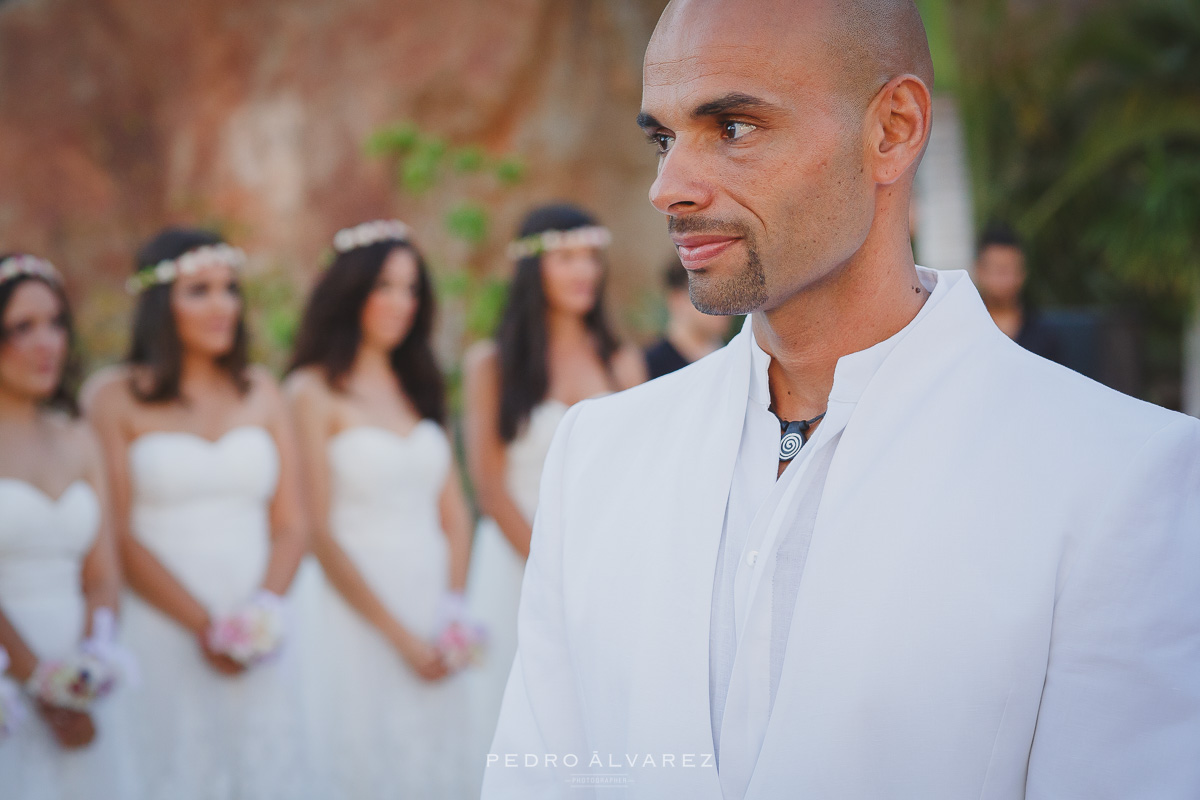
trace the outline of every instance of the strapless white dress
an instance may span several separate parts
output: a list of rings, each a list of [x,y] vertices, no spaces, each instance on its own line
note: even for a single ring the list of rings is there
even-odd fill
[[[143,685],[136,695],[136,737],[139,767],[147,797],[180,800],[284,800],[316,797],[296,648],[286,646],[276,659],[232,678],[219,674],[203,660],[195,637],[131,592],[124,607],[125,641],[142,663]],[[278,480],[278,455],[271,434],[259,425],[234,428],[215,442],[184,432],[153,432],[133,440],[128,453],[133,492],[132,533],[215,617],[231,611],[248,599],[261,584],[270,551],[269,505]]]
[[[504,690],[516,651],[517,613],[525,563],[493,520],[485,518],[480,521],[474,538],[468,587],[468,601],[471,612],[489,630],[489,648],[485,662],[468,677],[471,693],[473,769],[481,786],[488,751],[495,731]],[[537,506],[542,470],[554,433],[569,407],[561,401],[549,398],[535,407],[526,426],[506,448],[505,471],[506,488],[527,520],[532,522]]]
[[[322,581],[315,637],[320,655],[320,723],[323,757],[331,765],[332,800],[357,800],[361,798],[420,798],[453,800],[472,796],[466,758],[467,698],[463,672],[432,684],[419,678],[380,633],[347,604],[333,586]],[[334,436],[327,445],[331,477],[330,527],[334,536],[383,604],[408,629],[430,641],[436,634],[438,603],[448,584],[448,544],[441,527],[439,499],[452,463],[450,445],[439,424],[423,419],[407,436],[374,426],[354,426]]]
[[[75,481],[55,500],[27,482],[0,477],[0,607],[39,659],[63,657],[79,644],[86,626],[86,601],[82,593],[81,566],[96,537],[101,511],[95,492],[86,481]],[[85,749],[64,751],[29,703],[30,719],[13,737],[0,742],[0,797],[9,800],[99,800],[139,797],[129,741],[126,708],[131,688],[125,687],[96,705],[92,713],[98,736]]]

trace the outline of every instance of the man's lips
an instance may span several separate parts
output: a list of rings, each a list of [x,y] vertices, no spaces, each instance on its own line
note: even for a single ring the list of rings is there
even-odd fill
[[[682,264],[689,269],[695,269],[700,267],[706,262],[721,254],[740,239],[739,237],[716,235],[696,235],[694,236],[673,236],[672,239],[676,246]]]

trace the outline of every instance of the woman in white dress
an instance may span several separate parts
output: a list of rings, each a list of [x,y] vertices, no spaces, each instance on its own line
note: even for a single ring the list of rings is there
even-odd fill
[[[293,405],[303,456],[314,549],[324,572],[316,605],[320,622],[312,633],[317,657],[322,757],[331,765],[331,800],[362,798],[465,798],[471,795],[464,742],[467,726],[466,688],[461,675],[452,674],[434,638],[463,605],[471,524],[447,432],[443,382],[430,345],[434,313],[433,291],[424,263],[401,223],[382,221],[342,230],[335,240],[336,258],[314,288],[303,319],[287,389]]]
[[[120,575],[106,507],[102,458],[91,431],[74,417],[73,399],[66,385],[70,371],[71,326],[69,312],[58,275],[48,263],[26,255],[0,256],[0,645],[11,657],[7,676],[23,685],[42,667],[78,651],[83,640],[91,635],[96,611],[116,612]],[[0,744],[0,795],[7,800],[79,800],[138,797],[122,705],[128,698],[124,689],[85,710],[74,710],[30,696],[28,704],[37,708],[35,716]]]
[[[140,250],[130,288],[138,294],[128,363],[97,376],[84,393],[85,405],[106,453],[118,543],[131,592],[126,602],[125,639],[143,664],[143,683],[136,695],[139,769],[148,797],[182,800],[280,800],[312,796],[311,766],[295,648],[283,647],[273,659],[254,661],[275,643],[271,636],[244,653],[221,645],[220,632],[233,614],[258,610],[270,620],[286,594],[305,548],[297,457],[286,407],[276,384],[264,369],[247,365],[247,341],[237,271],[244,257],[210,232],[168,228]]]
[[[567,204],[540,207],[527,215],[510,250],[517,265],[496,339],[473,346],[466,358],[466,426],[468,463],[480,510],[485,516],[476,532],[468,594],[469,607],[489,629],[490,646],[485,665],[471,678],[474,745],[480,782],[516,645],[516,613],[543,463],[555,429],[571,403],[630,387],[645,380],[645,365],[637,349],[619,345],[606,320],[603,299],[604,265],[601,254],[610,236],[588,213]]]

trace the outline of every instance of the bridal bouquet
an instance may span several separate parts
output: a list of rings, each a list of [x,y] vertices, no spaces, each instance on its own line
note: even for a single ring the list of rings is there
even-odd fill
[[[16,731],[26,718],[27,712],[20,698],[19,688],[13,680],[3,675],[9,664],[9,657],[7,651],[0,646],[0,741]]]
[[[77,649],[64,657],[40,662],[26,684],[27,692],[47,704],[77,711],[87,711],[93,703],[111,694],[117,686],[123,683],[134,683],[137,679],[137,665],[132,655],[115,641],[115,618],[109,608],[98,608],[93,615],[92,635],[81,643]]]
[[[439,633],[435,640],[435,645],[442,655],[444,662],[451,671],[458,671],[472,665],[477,665],[482,662],[486,646],[487,632],[484,626],[468,617],[465,600],[461,593],[451,592],[443,596],[439,610]]]
[[[208,631],[207,638],[210,649],[223,654],[244,665],[253,665],[268,659],[277,653],[283,642],[287,625],[287,611],[285,599],[267,590],[260,590],[243,606],[231,614],[217,620]]]

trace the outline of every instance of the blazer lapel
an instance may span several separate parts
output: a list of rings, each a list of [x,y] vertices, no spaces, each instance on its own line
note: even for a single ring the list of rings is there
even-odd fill
[[[776,797],[781,785],[803,789],[795,780],[796,765],[820,747],[822,720],[803,718],[821,704],[808,701],[830,676],[811,647],[814,630],[826,630],[835,623],[827,618],[830,594],[839,592],[847,577],[830,575],[825,567],[835,555],[844,562],[842,547],[854,547],[836,533],[838,518],[846,506],[871,502],[870,473],[891,433],[904,425],[928,395],[983,338],[997,333],[965,271],[940,272],[937,279],[948,284],[938,306],[909,332],[877,370],[850,416],[830,466],[791,623],[779,686],[759,757],[745,797],[754,800]]]
[[[729,490],[742,434],[750,373],[749,324],[726,347],[710,358],[711,363],[695,365],[692,385],[680,394],[686,398],[662,440],[674,449],[659,463],[679,477],[669,483],[675,490],[662,498],[670,522],[661,536],[652,536],[643,553],[654,570],[663,616],[652,621],[655,640],[633,657],[654,660],[638,671],[631,704],[630,751],[661,753],[665,743],[679,743],[683,753],[695,754],[695,769],[646,769],[637,775],[639,797],[670,796],[686,784],[689,798],[722,797],[713,755],[709,687],[710,614],[714,576]]]

